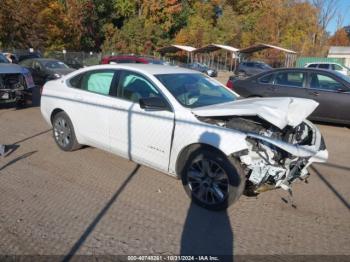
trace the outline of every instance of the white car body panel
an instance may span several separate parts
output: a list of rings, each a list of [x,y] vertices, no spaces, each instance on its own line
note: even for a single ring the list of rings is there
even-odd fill
[[[149,166],[166,173],[176,176],[176,166],[178,158],[185,148],[194,144],[206,144],[216,148],[228,156],[238,152],[252,150],[246,138],[252,138],[275,146],[295,156],[309,159],[305,168],[313,162],[325,162],[328,156],[328,150],[320,150],[322,137],[318,129],[305,119],[317,107],[318,103],[312,100],[296,98],[260,98],[237,100],[233,102],[192,109],[186,108],[181,105],[154,75],[158,74],[187,73],[198,73],[198,72],[182,68],[154,65],[115,65],[109,64],[84,68],[67,75],[60,79],[47,82],[43,90],[41,105],[41,111],[45,120],[51,125],[51,114],[57,109],[65,111],[72,121],[78,142],[106,150],[120,155],[136,162]],[[70,87],[69,80],[77,74],[97,69],[130,70],[140,73],[154,83],[171,106],[171,110],[146,110],[141,108],[139,104],[124,99],[102,95]],[[200,121],[197,116],[204,117],[227,116],[258,116],[281,130],[287,126],[295,127],[303,122],[307,123],[314,133],[314,143],[309,146],[294,145],[259,134],[240,131]],[[254,162],[255,154],[249,154],[240,158],[243,163],[250,164]]]

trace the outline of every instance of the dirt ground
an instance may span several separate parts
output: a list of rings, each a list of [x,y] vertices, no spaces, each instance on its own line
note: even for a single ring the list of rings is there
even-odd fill
[[[64,255],[69,257],[76,254],[108,255],[112,254],[145,255],[187,254],[240,255],[345,255],[350,259],[350,160],[350,128],[328,125],[318,125],[324,136],[330,155],[329,163],[312,166],[308,185],[300,182],[293,187],[295,209],[287,201],[289,196],[282,190],[270,191],[255,197],[244,197],[225,212],[210,212],[191,204],[182,187],[180,181],[146,167],[140,166],[114,155],[89,147],[70,153],[60,151],[54,142],[51,131],[41,116],[39,108],[34,107],[20,110],[0,109],[0,142],[11,146],[8,154],[0,159],[0,255]]]

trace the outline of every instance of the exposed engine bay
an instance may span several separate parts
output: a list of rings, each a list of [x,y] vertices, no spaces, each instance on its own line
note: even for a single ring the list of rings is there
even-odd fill
[[[18,101],[22,99],[23,99],[23,91],[25,90],[26,86],[26,82],[25,77],[23,74],[9,73],[7,74],[0,74],[0,100],[11,101]]]
[[[198,117],[201,121],[240,131],[247,135],[246,139],[248,147],[248,150],[241,151],[234,154],[235,157],[240,158],[243,167],[246,173],[247,180],[246,187],[246,193],[250,195],[277,188],[282,188],[291,192],[291,185],[296,179],[308,181],[306,179],[309,175],[307,168],[313,161],[313,158],[319,150],[325,150],[325,145],[323,139],[312,123],[306,120],[295,127],[290,126],[280,129],[274,126],[268,122],[256,116],[246,116],[242,117],[236,116],[223,116],[218,117]]]

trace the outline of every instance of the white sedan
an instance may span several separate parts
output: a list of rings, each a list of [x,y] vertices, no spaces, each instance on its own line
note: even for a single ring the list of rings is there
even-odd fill
[[[244,191],[256,194],[268,189],[281,188],[290,191],[292,182],[304,179],[309,175],[307,168],[312,162],[323,162],[327,160],[328,154],[322,137],[318,129],[306,119],[318,105],[316,101],[298,98],[263,98],[241,99],[238,95],[215,80],[195,71],[187,69],[160,65],[135,65],[104,65],[85,68],[66,75],[60,79],[47,82],[42,90],[41,111],[44,118],[53,128],[54,138],[59,148],[66,151],[76,150],[83,145],[93,146],[119,155],[141,164],[146,165],[181,179],[185,190],[194,202],[208,209],[217,210],[226,208],[238,199]]]

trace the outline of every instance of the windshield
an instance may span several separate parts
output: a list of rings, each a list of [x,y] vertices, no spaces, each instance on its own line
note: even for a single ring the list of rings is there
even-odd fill
[[[45,68],[50,69],[63,69],[70,68],[67,65],[60,61],[43,61],[42,64],[43,64]]]
[[[9,63],[8,59],[2,54],[0,52],[0,63]]]
[[[196,74],[181,73],[177,74],[170,74],[156,75],[157,78],[172,94],[182,105],[186,107],[193,108],[229,102],[236,100],[237,96],[226,88],[213,80],[206,76],[201,74]]]

